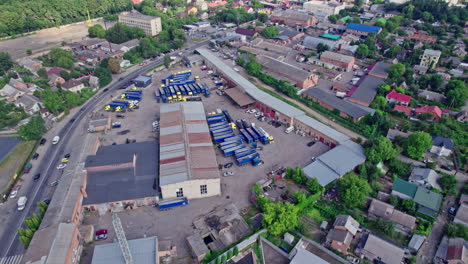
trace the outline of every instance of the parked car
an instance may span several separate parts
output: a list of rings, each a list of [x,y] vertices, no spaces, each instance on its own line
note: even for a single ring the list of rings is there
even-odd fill
[[[28,164],[27,162],[23,169],[23,173],[25,174],[29,173],[30,169],[31,171],[32,165],[29,161]]]
[[[34,175],[33,180],[35,181],[39,180],[39,179],[41,175],[42,174],[38,173]]]
[[[46,200],[42,201],[48,205],[50,204],[51,200],[52,199],[44,199]]]
[[[63,169],[68,165],[63,163],[61,165],[60,163],[57,167],[57,169],[61,170],[59,169]]]
[[[117,80],[120,81],[121,81],[125,78],[121,77]]]
[[[95,240],[102,240],[107,239],[108,230],[106,229],[100,229],[95,232]]]
[[[452,215],[455,215],[457,210],[456,209],[455,207],[451,207],[448,209],[448,213]]]
[[[226,164],[225,163],[224,168],[229,168],[233,166],[233,163],[231,162]]]
[[[440,166],[440,168],[441,168],[448,171],[452,171],[452,168],[448,166],[444,165]]]
[[[19,188],[15,189],[10,193],[10,194],[9,198],[12,199],[16,197],[18,193],[19,189]]]
[[[234,174],[234,172],[230,171],[228,172],[224,172],[223,175],[224,177],[233,176]]]
[[[73,118],[68,122],[72,123],[77,119]]]
[[[95,237],[95,239],[96,241],[103,240],[107,239],[107,234],[102,234]]]
[[[39,156],[39,154],[37,153],[35,153],[32,158],[33,160],[37,160]]]
[[[117,114],[116,117],[119,118],[123,118],[121,119],[125,118],[125,115],[121,114]]]
[[[64,158],[60,161],[63,163],[68,163],[69,161],[69,159],[65,158]]]
[[[69,154],[71,153],[68,153],[64,155],[64,158],[69,159],[71,155]]]
[[[44,138],[42,138],[40,142],[40,145],[44,145],[45,144],[47,140]]]
[[[315,143],[315,141],[312,141],[306,144],[308,145],[306,146],[310,147],[314,145]]]
[[[60,180],[56,180],[54,181],[49,184],[50,186],[54,186],[58,185],[59,181]]]

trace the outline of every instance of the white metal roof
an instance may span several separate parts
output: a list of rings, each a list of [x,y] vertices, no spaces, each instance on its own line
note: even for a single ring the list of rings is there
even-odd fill
[[[131,240],[128,240],[128,242],[133,259],[134,263],[143,264],[152,264],[157,263],[158,245],[158,240],[156,236],[151,237]],[[92,260],[91,264],[125,264],[121,249],[118,243],[111,243],[107,244],[96,245],[94,251]]]

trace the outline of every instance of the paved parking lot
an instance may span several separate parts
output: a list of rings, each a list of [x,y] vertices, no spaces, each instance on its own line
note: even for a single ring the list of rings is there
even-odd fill
[[[206,112],[211,112],[220,109],[228,109],[233,119],[244,119],[250,123],[254,122],[263,128],[274,137],[274,144],[268,145],[258,144],[264,148],[259,152],[264,163],[254,168],[250,163],[240,167],[235,164],[231,168],[222,170],[235,172],[233,176],[225,177],[221,176],[222,196],[190,201],[189,205],[168,211],[159,211],[152,207],[145,207],[119,213],[128,239],[132,239],[156,235],[161,240],[171,239],[177,248],[178,258],[172,263],[191,263],[190,255],[185,238],[193,232],[192,221],[198,216],[212,210],[215,206],[232,202],[240,209],[247,207],[250,203],[248,199],[251,188],[258,180],[265,178],[268,172],[281,166],[289,166],[294,167],[298,165],[304,166],[310,163],[312,159],[327,151],[328,147],[319,142],[311,147],[306,146],[312,140],[293,133],[289,134],[284,133],[285,127],[276,128],[266,122],[261,122],[256,119],[253,114],[249,114],[235,104],[225,95],[220,96],[212,91],[210,98],[202,98]],[[159,105],[154,98],[154,87],[159,86],[160,80],[172,72],[176,72],[185,69],[179,67],[172,70],[159,72],[153,75],[153,84],[144,90],[142,100],[140,104],[140,109],[125,113],[125,119],[121,120],[122,128],[113,130],[101,137],[104,145],[115,143],[121,144],[125,142],[126,138],[135,139],[139,142],[155,138],[157,133],[152,132],[152,123],[159,115]],[[109,228],[109,236],[108,240],[96,243],[111,243],[115,236],[111,222],[111,216],[109,214],[102,216],[85,216],[84,224],[93,224],[96,230],[102,228]],[[197,68],[192,68],[193,75],[198,76],[210,87],[214,87],[213,81],[206,77],[206,71],[202,71]],[[224,164],[235,161],[232,157],[225,157],[217,150],[217,159],[219,164]],[[117,131],[127,129],[132,131],[126,135],[117,135]],[[90,259],[92,255],[92,248],[89,248],[86,258]],[[110,113],[114,118],[116,113]]]

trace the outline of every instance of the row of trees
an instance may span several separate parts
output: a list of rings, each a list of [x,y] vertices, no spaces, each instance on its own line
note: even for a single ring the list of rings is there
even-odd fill
[[[323,192],[323,187],[319,184],[316,178],[310,178],[306,177],[303,171],[299,165],[295,169],[288,167],[286,171],[285,177],[291,179],[299,184],[306,186],[309,192],[313,195],[319,193]]]
[[[55,66],[64,68],[68,69],[72,69],[73,66],[76,61],[76,59],[73,54],[72,52],[59,48],[52,48],[48,54],[38,57],[43,62],[43,66],[50,67]]]
[[[210,19],[217,24],[219,24],[222,22],[226,22],[238,24],[242,24],[249,21],[255,20],[257,15],[248,13],[246,9],[244,8],[225,8],[227,9],[222,9],[216,12],[216,14],[212,17]],[[262,20],[265,20],[264,15],[260,15],[263,17]]]
[[[12,35],[71,23],[86,20],[88,12],[91,18],[100,17],[109,13],[116,13],[131,9],[132,5],[130,1],[124,0],[71,0],[67,1],[53,0],[27,0],[25,1],[1,1],[0,8],[0,37]]]
[[[35,96],[42,99],[44,107],[50,112],[54,114],[59,114],[64,111],[68,109],[82,104],[94,94],[94,93],[91,89],[87,88],[82,89],[80,92],[76,93],[66,90],[60,89],[60,87],[57,91],[53,91],[49,89],[46,89],[40,92],[38,91],[35,92]]]
[[[28,247],[35,233],[39,227],[47,209],[48,205],[44,202],[38,202],[37,205],[40,211],[39,215],[33,213],[30,215],[32,216],[25,219],[24,224],[27,228],[27,229],[20,228],[18,229],[19,239],[21,241],[25,248],[29,248]]]

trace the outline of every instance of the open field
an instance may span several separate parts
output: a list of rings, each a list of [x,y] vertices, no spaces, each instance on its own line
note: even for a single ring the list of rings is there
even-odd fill
[[[16,147],[0,164],[0,188],[4,189],[10,180],[13,175],[18,171],[19,167],[23,165],[27,158],[28,158],[36,143],[35,141],[21,141]]]

